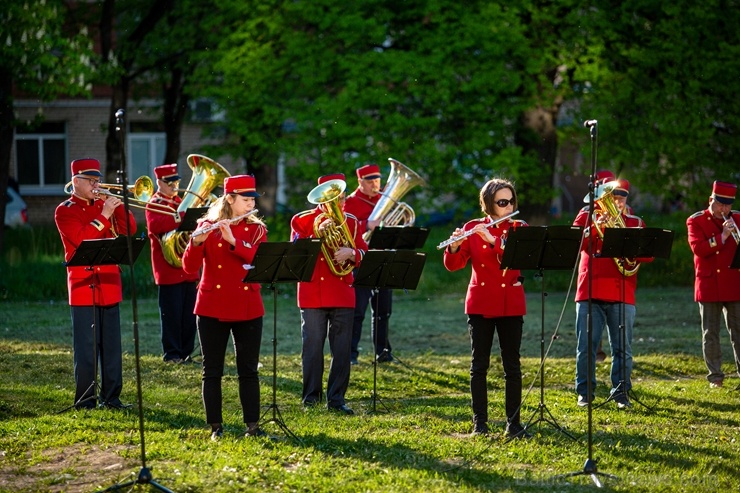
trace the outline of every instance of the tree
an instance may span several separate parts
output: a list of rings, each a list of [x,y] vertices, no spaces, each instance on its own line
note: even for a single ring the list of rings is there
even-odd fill
[[[8,0],[0,0],[0,22],[3,26],[3,47],[0,51],[0,216],[4,217],[12,146],[17,122],[13,111],[14,91],[34,96],[44,101],[51,100],[60,94],[75,95],[88,95],[91,89],[90,80],[93,69],[91,65],[92,44],[87,36],[86,26],[67,22],[71,19],[68,3],[61,0],[47,0],[43,2]],[[3,246],[4,231],[0,228],[0,252]]]

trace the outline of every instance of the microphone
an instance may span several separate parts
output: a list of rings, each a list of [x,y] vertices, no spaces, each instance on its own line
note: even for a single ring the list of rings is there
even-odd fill
[[[596,126],[597,124],[597,120],[587,120],[583,122],[584,127],[589,127]]]

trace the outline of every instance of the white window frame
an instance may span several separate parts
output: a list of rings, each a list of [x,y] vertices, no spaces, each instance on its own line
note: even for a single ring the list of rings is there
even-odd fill
[[[68,140],[65,123],[65,132],[61,133],[15,133],[14,140],[14,153],[16,176],[19,179],[20,168],[22,164],[19,161],[17,141],[37,141],[37,146],[39,169],[39,183],[31,185],[29,184],[19,184],[21,194],[28,195],[60,195],[64,193],[63,190],[64,184],[47,184],[44,182],[45,178],[45,168],[43,148],[45,140],[60,140],[63,142],[64,154],[62,162],[65,167],[68,160]],[[69,172],[67,169],[64,176],[68,176]]]

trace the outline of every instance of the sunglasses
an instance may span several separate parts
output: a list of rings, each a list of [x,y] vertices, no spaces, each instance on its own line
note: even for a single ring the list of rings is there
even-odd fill
[[[506,207],[510,204],[513,206],[516,202],[517,201],[514,198],[510,199],[502,199],[495,201],[496,205],[502,208]]]

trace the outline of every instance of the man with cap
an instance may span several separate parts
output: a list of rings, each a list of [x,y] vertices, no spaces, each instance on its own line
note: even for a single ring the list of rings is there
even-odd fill
[[[368,305],[371,307],[371,338],[373,342],[376,361],[381,362],[393,362],[392,350],[388,337],[389,320],[392,310],[392,290],[385,288],[376,290],[366,287],[355,287],[356,297],[356,303],[354,312],[351,363],[358,364],[359,348],[359,342],[361,338],[363,324]],[[357,218],[363,234],[367,231],[371,231],[380,224],[380,220],[368,221],[371,213],[381,197],[380,190],[381,175],[379,167],[375,164],[366,164],[356,170],[358,185],[357,189],[347,197],[343,209]]]
[[[715,180],[707,209],[695,213],[687,219],[688,237],[689,244],[694,256],[695,278],[695,290],[694,297],[699,306],[701,320],[703,357],[708,371],[707,378],[711,388],[722,388],[725,375],[721,368],[720,328],[721,318],[724,316],[734,356],[736,370],[740,376],[740,269],[729,268],[737,251],[739,238],[737,224],[740,219],[739,212],[731,210],[736,194],[736,185]]]
[[[619,410],[631,407],[628,395],[631,385],[632,358],[631,347],[632,333],[635,316],[635,294],[637,283],[637,275],[624,275],[614,258],[600,257],[603,242],[595,228],[603,228],[607,217],[605,211],[597,211],[596,224],[587,209],[582,209],[572,224],[584,228],[584,240],[581,247],[576,300],[576,334],[577,338],[576,367],[576,391],[578,395],[577,406],[586,407],[593,399],[596,386],[595,370],[596,352],[605,324],[607,328],[612,358],[610,378],[612,384],[610,399],[615,401]],[[626,228],[642,228],[646,225],[641,218],[627,213],[626,205],[630,184],[626,179],[619,179],[612,193],[612,198]],[[587,328],[590,284],[592,321],[590,368],[588,350],[588,332]],[[624,325],[625,337],[623,342],[620,332],[620,325]],[[637,262],[648,262],[653,259],[641,258]],[[591,383],[591,395],[588,395],[588,379]],[[589,277],[589,262],[593,271]],[[623,382],[623,367],[625,378]]]
[[[208,211],[192,235],[183,255],[182,263],[185,274],[195,274],[202,271],[194,310],[197,317],[197,326],[203,359],[202,380],[202,396],[207,422],[211,427],[211,440],[220,440],[224,432],[222,406],[222,380],[224,373],[225,356],[230,336],[235,350],[239,395],[246,431],[245,437],[259,437],[267,434],[259,428],[260,407],[259,358],[262,337],[264,310],[259,283],[243,283],[247,269],[253,261],[260,243],[267,241],[267,227],[254,213],[257,196],[255,178],[251,175],[233,175],[224,180],[224,194],[211,204]]]
[[[166,234],[177,229],[186,211],[176,212],[183,199],[178,195],[178,187],[181,179],[178,173],[177,164],[165,164],[154,169],[157,182],[157,190],[150,200],[151,206],[146,208],[146,219],[151,248],[151,260],[154,280],[158,288],[158,301],[160,316],[163,361],[171,363],[192,363],[191,355],[193,351],[196,331],[196,322],[193,310],[195,303],[199,273],[185,273],[181,266],[176,266],[167,261],[162,248],[161,238]],[[163,211],[173,210],[172,214]]]
[[[119,265],[99,265],[95,266],[67,266],[67,283],[73,328],[73,354],[76,389],[74,406],[79,409],[94,409],[98,400],[101,407],[120,409],[130,407],[121,403],[120,396],[122,388],[122,366],[120,316],[119,304],[122,300],[122,286]],[[72,185],[71,196],[55,209],[55,221],[65,250],[65,261],[70,261],[83,241],[116,237],[120,234],[134,235],[137,226],[133,214],[127,214],[119,197],[98,195],[101,176],[99,160],[93,159],[78,159],[71,162]],[[100,364],[100,393],[96,396],[96,359]]]
[[[324,345],[328,336],[331,358],[327,386],[326,398],[328,409],[348,415],[354,414],[353,410],[346,404],[345,395],[349,384],[353,318],[355,303],[355,290],[352,286],[353,274],[336,275],[328,263],[352,264],[357,268],[367,250],[367,245],[362,236],[362,229],[353,215],[343,212],[345,223],[354,243],[354,248],[347,246],[338,247],[333,253],[333,259],[326,256],[322,247],[310,282],[298,282],[297,302],[300,309],[302,326],[302,364],[303,382],[302,401],[305,408],[320,404],[323,395]],[[328,210],[326,204],[319,204],[315,209],[298,213],[291,220],[291,236],[293,240],[316,237],[315,229],[329,232],[337,226],[331,218],[320,217]],[[346,187],[344,174],[324,175],[317,180],[319,185],[334,181]],[[337,200],[344,201],[344,190]]]

